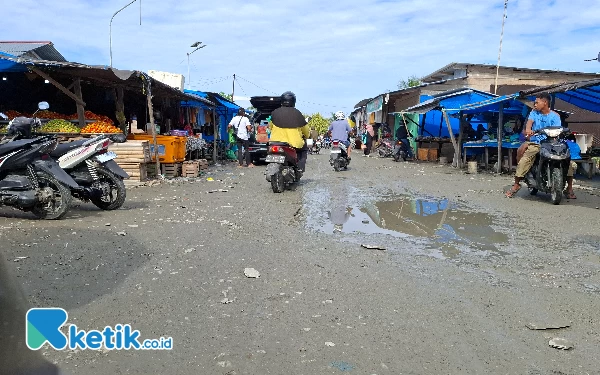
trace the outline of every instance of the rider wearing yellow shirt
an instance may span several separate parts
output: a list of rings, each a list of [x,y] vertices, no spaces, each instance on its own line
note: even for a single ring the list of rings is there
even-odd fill
[[[298,157],[298,168],[304,172],[305,168],[308,151],[306,144],[305,139],[309,138],[310,133],[310,129],[304,117],[300,111],[295,108],[296,98],[294,93],[287,91],[281,95],[282,102],[282,106],[271,113],[271,121],[269,125],[271,133],[269,142],[283,142],[288,144],[296,149]]]

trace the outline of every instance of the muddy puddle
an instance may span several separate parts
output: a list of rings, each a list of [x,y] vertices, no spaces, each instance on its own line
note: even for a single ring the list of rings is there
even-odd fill
[[[362,238],[366,241],[376,239],[379,244],[383,238],[390,238],[390,246],[398,242],[388,236],[408,241],[425,251],[428,255],[445,258],[453,258],[462,253],[479,253],[489,255],[507,255],[499,249],[508,242],[508,236],[498,230],[493,217],[484,213],[471,211],[446,199],[426,198],[418,198],[407,196],[389,196],[376,200],[366,200],[361,203],[349,204],[350,199],[336,199],[328,196],[328,191],[313,192],[319,196],[307,197],[306,210],[306,224],[309,229],[330,234]]]

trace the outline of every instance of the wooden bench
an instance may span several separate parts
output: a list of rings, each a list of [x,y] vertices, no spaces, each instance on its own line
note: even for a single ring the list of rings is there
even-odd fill
[[[580,165],[584,165],[587,164],[589,168],[590,169],[586,171],[588,179],[592,179],[593,177],[594,168],[595,164],[595,161],[591,159],[580,159],[576,160],[571,160],[574,161],[578,166],[578,170]]]

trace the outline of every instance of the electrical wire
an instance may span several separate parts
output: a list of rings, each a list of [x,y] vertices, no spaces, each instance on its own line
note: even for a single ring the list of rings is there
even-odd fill
[[[246,82],[251,84],[256,87],[263,90],[276,95],[280,95],[279,94],[272,91],[264,88],[236,74],[236,78],[240,78]],[[339,106],[335,106],[333,105],[316,103],[302,100],[298,100],[298,102],[303,103],[326,107],[335,108],[339,108]]]

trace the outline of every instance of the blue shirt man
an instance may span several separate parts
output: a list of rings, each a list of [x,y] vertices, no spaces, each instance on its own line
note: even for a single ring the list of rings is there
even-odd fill
[[[550,127],[561,127],[561,121],[560,117],[556,112],[552,111],[546,114],[545,114],[535,109],[531,111],[531,112],[528,118],[528,122],[532,120],[531,131],[536,132],[542,129]],[[535,136],[531,136],[529,141],[538,144],[546,137]]]
[[[329,127],[329,131],[331,132],[331,136],[332,140],[339,140],[347,146],[349,145],[348,138],[348,134],[352,131],[347,120],[336,120],[331,123]]]

